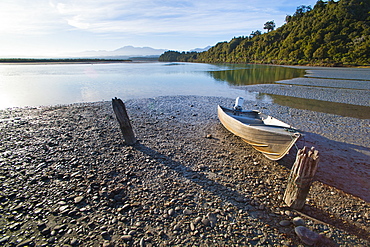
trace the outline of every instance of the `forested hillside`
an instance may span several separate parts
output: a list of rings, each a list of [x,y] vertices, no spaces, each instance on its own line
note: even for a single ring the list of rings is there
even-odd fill
[[[182,61],[216,63],[255,63],[301,65],[322,65],[326,66],[343,65],[370,65],[370,0],[341,0],[337,2],[330,0],[326,2],[319,0],[312,9],[310,6],[299,6],[294,14],[286,17],[286,24],[275,30],[262,34],[258,30],[247,37],[235,37],[228,42],[220,42],[206,52],[198,53],[193,52],[189,53],[182,53],[174,51],[169,51],[161,55],[159,61]]]

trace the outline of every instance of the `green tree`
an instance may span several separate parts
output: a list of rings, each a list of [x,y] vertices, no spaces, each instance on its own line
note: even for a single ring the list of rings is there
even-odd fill
[[[264,24],[264,29],[267,29],[268,33],[269,32],[274,30],[276,26],[274,21],[269,21]]]
[[[311,6],[308,6],[302,5],[298,7],[297,7],[296,11],[294,15],[295,16],[299,16],[299,17],[303,16],[306,12],[308,12],[312,10]]]
[[[258,30],[254,31],[252,31],[250,35],[250,38],[253,38],[254,37],[262,34],[262,32]]]
[[[259,30],[251,32],[250,36],[234,38],[227,42],[220,42],[206,52],[193,54],[174,52],[162,54],[161,59],[169,59],[177,61],[189,61],[215,63],[223,62],[242,63],[254,62],[265,63],[292,64],[312,64],[329,66],[338,65],[370,65],[370,1],[358,0],[350,0],[328,1],[318,0],[313,9],[303,5],[298,7],[295,14],[286,18],[286,24],[280,27],[275,30],[275,23],[272,21],[265,23],[265,28],[268,32],[263,34]]]

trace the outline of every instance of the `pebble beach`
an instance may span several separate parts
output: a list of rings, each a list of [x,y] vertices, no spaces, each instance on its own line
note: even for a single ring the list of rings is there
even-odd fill
[[[320,153],[319,168],[304,207],[301,211],[295,211],[286,206],[282,199],[291,167],[294,162],[294,151],[278,162],[270,161],[239,138],[228,132],[217,119],[217,105],[232,106],[234,99],[218,97],[186,96],[166,96],[153,98],[129,100],[125,102],[138,142],[132,146],[127,146],[124,142],[110,102],[101,102],[42,107],[12,108],[0,111],[0,187],[0,245],[7,246],[312,246],[369,246],[370,218],[369,145],[369,119],[358,119],[265,103],[245,102],[244,109],[256,109],[276,117],[302,131],[305,137],[297,143],[298,147],[315,146]],[[302,229],[309,230],[307,237],[300,235]],[[351,134],[345,126],[352,126]]]

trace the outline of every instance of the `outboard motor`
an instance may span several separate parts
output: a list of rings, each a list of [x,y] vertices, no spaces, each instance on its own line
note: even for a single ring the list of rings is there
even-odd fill
[[[242,107],[244,100],[242,97],[237,97],[234,105],[233,108],[235,111],[241,111],[242,109]]]

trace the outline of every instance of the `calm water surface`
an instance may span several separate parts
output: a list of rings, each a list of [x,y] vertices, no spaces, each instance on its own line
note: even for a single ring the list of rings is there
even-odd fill
[[[230,87],[234,85],[240,85],[266,83],[270,83],[277,80],[288,79],[305,75],[303,70],[278,67],[251,65],[220,65],[185,63],[122,63],[100,64],[50,64],[0,65],[0,108],[63,104],[109,100],[114,97],[118,97],[124,100],[134,98],[152,97],[168,95],[192,95],[233,97],[242,96],[253,101],[257,96],[260,100],[271,101],[269,97]]]
[[[32,64],[0,65],[0,108],[65,104],[106,100],[116,97],[126,100],[128,99],[175,95],[221,96],[234,98],[240,96],[248,100],[280,104],[295,108],[304,109],[360,118],[369,118],[369,107],[298,98],[282,95],[264,94],[257,92],[250,92],[237,86],[257,84],[276,83],[313,86],[322,90],[326,88],[344,88],[354,90],[370,90],[370,69],[338,68],[291,68],[280,66],[254,65],[222,65],[191,63],[166,63],[154,62],[152,63],[121,63],[99,64]]]

